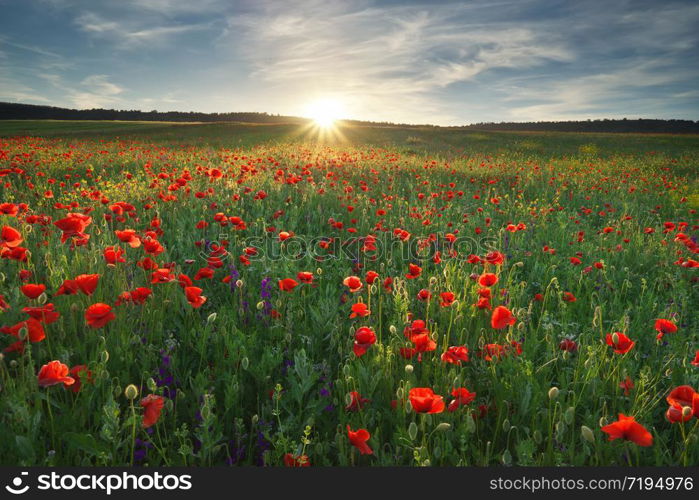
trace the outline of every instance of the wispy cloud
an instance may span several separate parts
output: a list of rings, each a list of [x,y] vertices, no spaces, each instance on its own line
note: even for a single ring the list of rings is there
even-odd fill
[[[149,23],[136,21],[129,21],[121,19],[107,19],[96,13],[86,12],[75,19],[77,26],[84,32],[91,36],[112,42],[120,48],[129,49],[137,48],[146,45],[161,44],[167,42],[180,35],[209,28],[209,24],[205,23],[167,25],[154,26]]]
[[[287,87],[342,96],[358,117],[425,121],[426,112],[439,112],[448,119],[459,119],[447,110],[453,106],[435,99],[434,93],[460,82],[466,82],[493,68],[532,68],[549,61],[571,61],[574,55],[561,38],[537,29],[536,24],[522,26],[516,23],[481,24],[470,20],[469,14],[474,13],[483,5],[450,4],[436,7],[418,6],[371,7],[361,3],[335,2],[305,2],[302,8],[276,2],[260,2],[257,10],[229,19],[229,37],[235,34],[246,41],[239,50],[254,68],[251,78]]]

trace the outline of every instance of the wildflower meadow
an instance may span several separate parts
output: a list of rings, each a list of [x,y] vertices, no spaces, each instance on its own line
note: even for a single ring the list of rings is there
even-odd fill
[[[333,138],[295,133],[292,126],[162,125],[90,128],[38,123],[0,127],[0,425],[0,462],[5,465],[264,466],[504,466],[697,465],[699,461],[699,269],[697,231],[699,140],[694,136],[476,132],[455,130],[349,127]]]

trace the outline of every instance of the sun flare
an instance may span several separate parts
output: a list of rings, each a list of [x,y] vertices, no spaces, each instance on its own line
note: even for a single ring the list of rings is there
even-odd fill
[[[331,128],[337,120],[343,117],[344,107],[341,102],[333,99],[321,99],[313,102],[308,105],[306,110],[305,115],[313,120],[316,126],[323,128]]]

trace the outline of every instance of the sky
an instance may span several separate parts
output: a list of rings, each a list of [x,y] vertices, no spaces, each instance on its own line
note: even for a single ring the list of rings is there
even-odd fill
[[[425,124],[456,125],[482,122],[595,119],[604,118],[670,118],[699,120],[699,2],[628,0],[478,0],[454,2],[378,0],[116,0],[0,0],[0,100],[67,107],[216,112],[255,111],[304,117],[321,102],[337,109],[341,118]]]

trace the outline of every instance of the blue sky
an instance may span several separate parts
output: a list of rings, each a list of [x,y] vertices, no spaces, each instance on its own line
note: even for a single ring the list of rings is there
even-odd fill
[[[699,120],[699,1],[541,0],[433,2],[326,0],[295,1],[247,0],[0,0],[0,100],[81,108],[149,109],[214,112],[249,111],[304,115],[313,101],[336,100],[346,118],[451,125],[488,121],[515,121],[611,118],[679,118]]]

